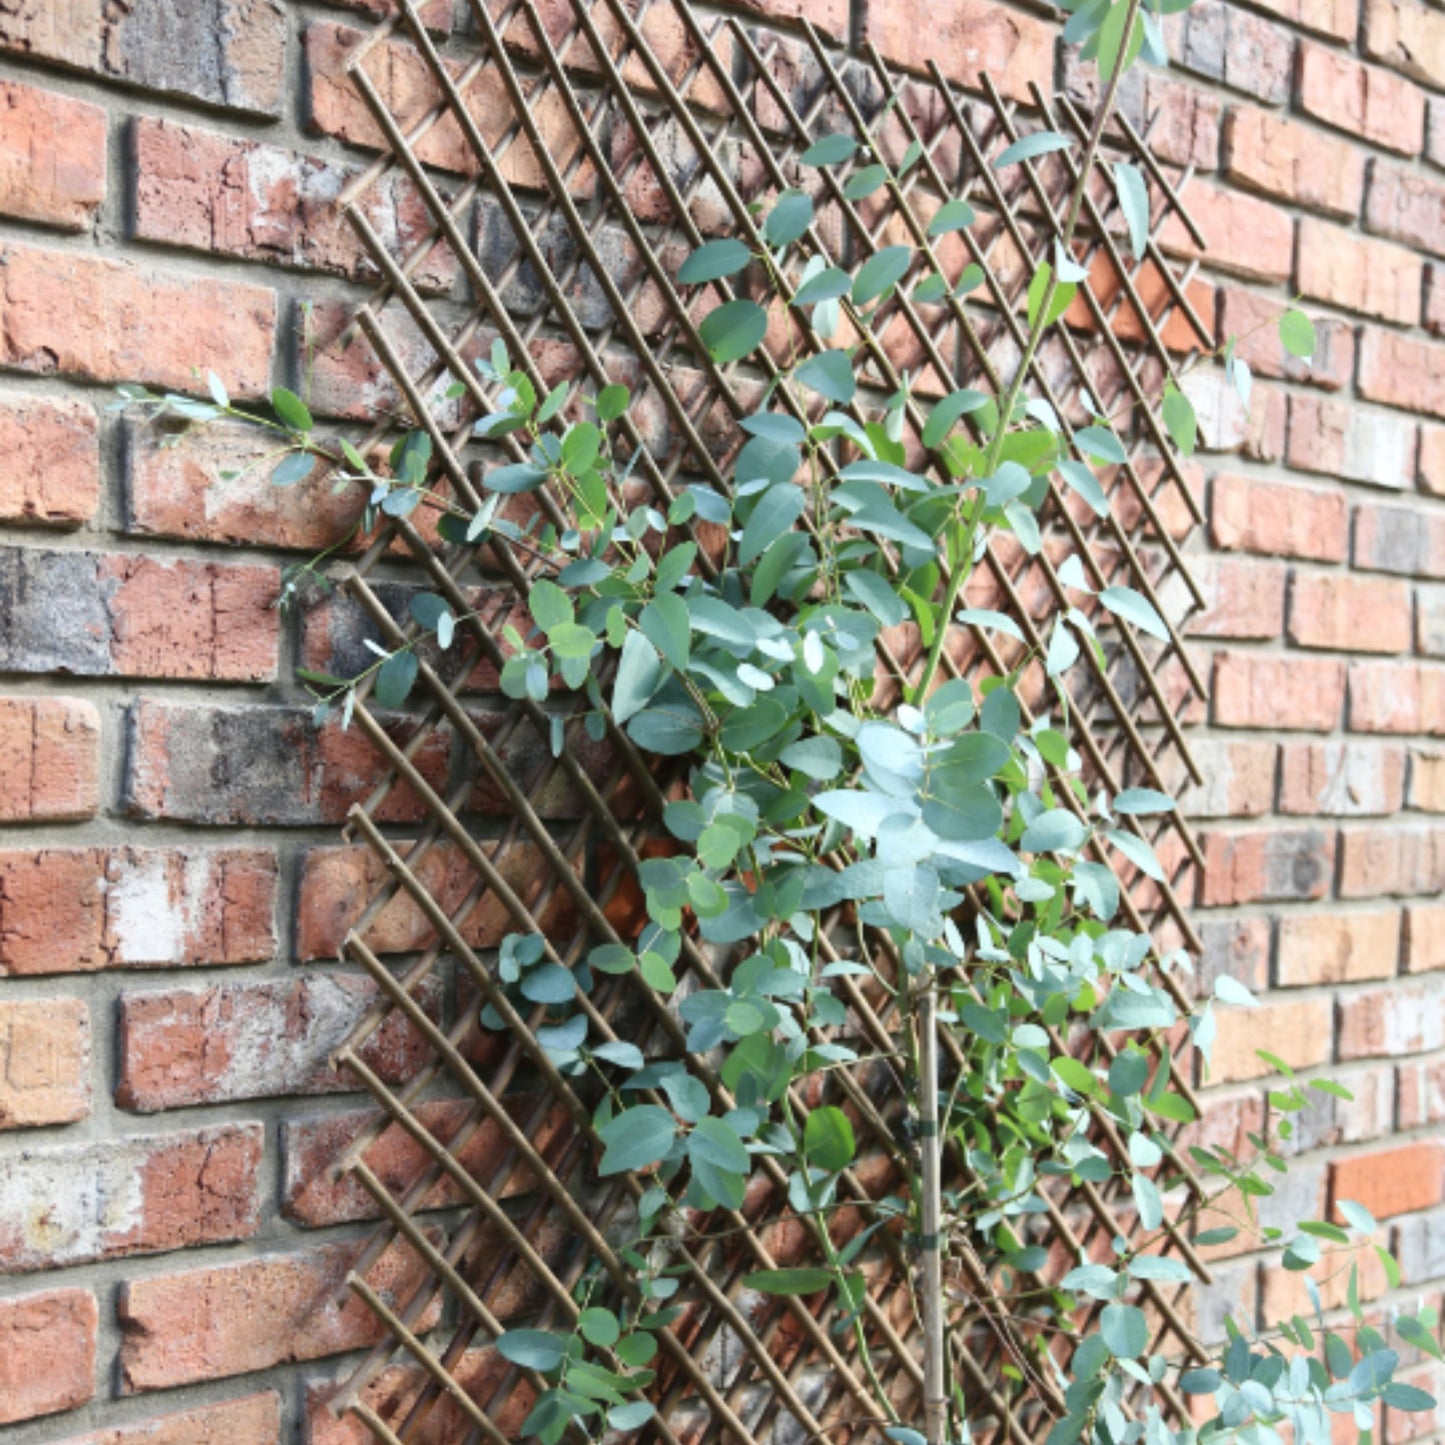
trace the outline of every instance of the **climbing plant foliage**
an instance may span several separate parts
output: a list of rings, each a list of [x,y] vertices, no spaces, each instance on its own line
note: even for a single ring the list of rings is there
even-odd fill
[[[1280,1149],[1312,1090],[1349,1097],[1338,1083],[1284,1077],[1248,1158],[1196,1144],[1187,1158],[1211,1187],[1206,1199],[1174,1190],[1177,1128],[1194,1117],[1176,1083],[1191,1051],[1209,1059],[1217,1005],[1252,1007],[1249,991],[1227,977],[1186,1017],[1162,980],[1189,967],[1123,921],[1118,875],[1165,876],[1135,820],[1175,809],[1173,798],[1146,788],[1098,792],[1071,744],[1067,674],[1116,627],[1168,639],[1151,602],[1122,585],[1095,590],[1076,556],[1058,568],[1073,596],[1006,676],[942,679],[942,662],[963,627],[1026,639],[1014,620],[969,602],[969,577],[997,533],[1038,553],[1041,508],[1059,485],[1105,516],[1110,503],[1097,471],[1124,462],[1123,418],[1095,411],[1070,435],[1028,390],[1031,360],[1086,278],[1072,257],[1084,183],[1078,184],[1057,252],[1038,260],[1022,303],[1029,341],[1003,393],[963,389],[926,404],[922,461],[903,444],[910,387],[879,396],[864,379],[856,337],[902,288],[917,302],[970,294],[979,268],[947,278],[908,244],[888,245],[849,270],[796,256],[815,209],[805,187],[775,193],[760,209],[761,247],[725,235],[694,250],[678,272],[712,363],[745,363],[767,340],[770,318],[746,284],[760,274],[831,348],[790,364],[748,417],[727,490],[686,485],[666,508],[636,497],[618,424],[631,404],[627,387],[537,389],[499,341],[476,369],[496,401],[476,435],[522,442],[525,459],[483,471],[486,504],[472,512],[431,486],[431,438],[408,432],[383,465],[319,434],[303,399],[278,389],[264,412],[234,405],[215,376],[206,401],[124,387],[122,403],[195,423],[240,418],[274,435],[271,481],[289,487],[322,470],[368,494],[361,530],[431,507],[448,543],[506,542],[535,566],[528,629],[507,627],[502,690],[516,700],[582,694],[593,738],[619,726],[643,754],[677,760],[687,784],[663,815],[672,847],[640,865],[647,920],[632,943],[602,945],[570,967],[543,936],[507,936],[497,974],[518,1013],[548,1010],[538,1038],[555,1067],[594,1084],[598,1177],[640,1173],[647,1186],[616,1250],[635,1276],[622,1304],[585,1273],[572,1331],[508,1330],[498,1350],[547,1380],[523,1432],[554,1445],[572,1425],[591,1437],[647,1424],[657,1335],[687,1306],[674,1246],[744,1202],[763,1163],[787,1186],[774,1196],[811,1234],[807,1261],[754,1272],[745,1286],[764,1295],[825,1297],[874,1394],[873,1424],[899,1445],[968,1441],[973,1405],[951,1371],[939,1400],[899,1398],[873,1366],[866,1261],[888,1235],[917,1263],[936,1253],[943,1300],[922,1299],[926,1269],[906,1273],[925,1348],[951,1359],[949,1334],[978,1322],[950,1281],[966,1253],[1019,1311],[1032,1370],[1058,1399],[1048,1445],[1153,1445],[1237,1436],[1248,1445],[1327,1445],[1336,1416],[1370,1432],[1379,1402],[1404,1411],[1433,1408],[1429,1395],[1395,1379],[1401,1345],[1439,1357],[1432,1311],[1366,1324],[1358,1295],[1358,1251],[1374,1249],[1375,1222],[1360,1204],[1340,1200],[1336,1219],[1263,1226],[1256,1211],[1286,1167]],[[1192,1280],[1167,1238],[1207,1212],[1196,1246],[1272,1245],[1303,1278],[1314,1308],[1262,1328],[1231,1319],[1223,1352],[1207,1362],[1154,1355],[1141,1286]],[[1038,1289],[1022,1283],[1050,1264],[1030,1229],[1052,1179],[1130,1191],[1141,1229]],[[1064,34],[1096,62],[1104,95],[1078,167],[1089,179],[1122,73],[1136,62],[1164,63],[1159,20],[1177,1],[1089,0],[1072,8]],[[409,603],[419,635],[348,679],[302,670],[319,722],[349,713],[361,682],[384,709],[404,707],[418,676],[418,644],[453,650],[476,617],[424,592]],[[686,1050],[670,1057],[594,1036],[576,1002],[601,974],[628,974],[676,1001]],[[872,1109],[897,1184],[846,1237],[836,1232],[841,1179],[859,1160],[855,1124]],[[849,167],[849,199],[897,185],[917,154],[892,168],[866,139],[822,134],[802,157],[804,168]],[[905,691],[879,680],[875,644],[882,630],[913,621],[926,652]],[[679,990],[676,966],[687,935],[738,960],[717,987]],[[1137,168],[1109,166],[1135,256],[1149,236],[1148,186]],[[506,499],[547,486],[567,511],[565,527],[508,521]],[[1177,448],[1193,451],[1197,421],[1187,396],[1171,383],[1154,400]],[[992,162],[1000,171],[1081,143],[1045,130],[1016,141]],[[1025,669],[1040,666],[1054,693],[1026,725],[1017,690]],[[1307,359],[1315,342],[1309,319],[1291,308],[1279,325],[1284,348]],[[1329,1329],[1318,1281],[1343,1275],[1351,1324]],[[1165,1414],[1155,1395],[1166,1381],[1203,1407],[1190,1427]],[[930,238],[975,223],[960,198],[937,210]],[[920,1046],[928,1028],[953,1044],[935,1085]],[[1246,406],[1251,379],[1231,340],[1221,357]],[[930,1203],[926,1157],[961,1162]],[[864,1004],[887,1036],[849,1025]],[[1122,1141],[1122,1153],[1098,1147],[1100,1120]],[[323,578],[321,557],[288,579]]]

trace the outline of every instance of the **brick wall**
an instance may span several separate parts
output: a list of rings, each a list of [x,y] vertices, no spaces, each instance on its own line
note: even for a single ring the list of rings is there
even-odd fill
[[[328,346],[368,267],[330,201],[366,158],[367,131],[338,71],[349,44],[385,2],[16,0],[0,10],[0,954],[0,1434],[21,1444],[343,1445],[360,1437],[324,1418],[326,1382],[369,1337],[365,1316],[337,1293],[366,1228],[366,1206],[321,1171],[361,1120],[325,1058],[364,1000],[364,984],[325,961],[365,888],[360,863],[336,843],[335,824],[368,787],[375,762],[356,735],[311,730],[288,678],[304,647],[326,645],[276,613],[282,566],[347,527],[352,503],[305,485],[280,493],[245,468],[252,441],[219,434],[174,447],[106,409],[118,380],[196,390],[197,368],[216,367],[239,397],[299,382],[307,330],[320,346],[312,391],[319,412],[354,417],[377,399],[370,375]],[[1267,324],[1241,344],[1259,377],[1249,417],[1217,389],[1197,399],[1219,449],[1200,458],[1214,556],[1200,562],[1212,602],[1196,633],[1216,690],[1197,745],[1208,781],[1194,805],[1211,869],[1199,895],[1209,971],[1226,967],[1266,996],[1262,1008],[1223,1020],[1209,1137],[1244,1149],[1266,1086],[1256,1047],[1353,1088],[1354,1104],[1322,1096],[1301,1120],[1282,1218],[1350,1196],[1372,1208],[1405,1264],[1404,1287],[1366,1270],[1362,1290],[1384,1310],[1445,1280],[1445,470],[1445,11],[1408,0],[1202,0],[1170,25],[1177,69],[1131,76],[1125,102],[1170,164],[1197,168],[1189,198],[1212,244],[1203,274],[1224,330],[1250,333],[1296,291],[1322,319],[1317,365],[1282,364]],[[987,65],[1012,95],[1032,81],[1090,88],[1040,12],[971,0],[886,1],[746,0],[750,15],[869,36],[902,67],[938,61],[961,84]],[[1199,1308],[1207,1326],[1226,1308],[1277,1314],[1296,1284],[1254,1258],[1223,1258]],[[415,197],[399,182],[378,203],[374,224],[391,239],[423,225]],[[375,1066],[404,1073],[408,1040],[380,1037]],[[1445,1425],[1419,1416],[1386,1422],[1389,1445]],[[423,283],[445,291],[457,277],[440,261]],[[432,0],[428,18],[449,29],[449,0]]]

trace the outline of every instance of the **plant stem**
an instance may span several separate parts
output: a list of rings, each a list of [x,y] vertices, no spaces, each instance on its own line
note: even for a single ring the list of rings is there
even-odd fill
[[[1105,125],[1113,108],[1126,66],[1125,55],[1142,0],[1127,0],[1122,46],[1090,130],[1078,177],[1070,200],[1064,230],[1058,244],[1060,254],[1067,255],[1070,251]],[[1025,350],[999,409],[997,430],[985,457],[983,473],[986,477],[996,470],[1012,416],[1046,328],[1045,324],[1060,283],[1058,265],[1053,264],[1046,290],[1036,314],[1038,320],[1029,332]],[[922,707],[937,672],[949,632],[950,616],[970,570],[962,560],[951,572],[935,636],[913,698],[914,705]],[[971,555],[972,527],[969,538]]]
[[[924,1432],[930,1445],[945,1445],[947,1398],[946,1342],[943,1297],[941,1222],[941,1169],[938,1106],[938,1067],[935,995],[931,984],[920,990],[917,1001],[918,1051],[919,1146],[921,1158],[920,1211],[924,1344]]]

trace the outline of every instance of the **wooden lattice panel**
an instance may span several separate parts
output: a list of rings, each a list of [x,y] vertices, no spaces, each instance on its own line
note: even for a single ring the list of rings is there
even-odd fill
[[[783,366],[833,344],[858,344],[863,381],[855,419],[910,376],[909,438],[916,451],[930,400],[967,385],[1001,393],[1023,348],[1022,294],[1037,261],[1052,256],[1072,175],[1070,152],[996,171],[988,160],[1031,128],[1083,135],[1088,121],[1066,100],[1007,104],[984,79],[979,100],[931,79],[898,81],[871,49],[846,56],[811,32],[782,38],[671,0],[471,4],[472,32],[444,55],[407,1],[350,59],[350,75],[385,151],[342,199],[383,280],[354,321],[388,384],[400,427],[423,427],[433,439],[433,487],[473,510],[484,500],[474,467],[523,457],[514,441],[478,443],[471,428],[499,402],[474,364],[499,338],[540,392],[574,375],[590,390],[623,379],[636,399],[620,430],[635,486],[665,504],[692,478],[726,491],[739,427]],[[378,985],[378,1001],[337,1056],[380,1105],[378,1121],[334,1166],[370,1195],[385,1224],[359,1260],[350,1285],[378,1318],[379,1340],[334,1399],[384,1441],[515,1439],[537,1381],[486,1349],[506,1325],[566,1328],[584,1289],[623,1299],[630,1271],[616,1256],[642,1182],[630,1176],[597,1185],[588,1083],[559,1073],[535,1041],[544,1011],[519,1018],[498,988],[494,948],[502,933],[545,933],[555,958],[571,967],[598,944],[630,940],[643,920],[634,877],[673,779],[613,725],[595,742],[572,715],[579,699],[510,703],[494,694],[505,619],[526,629],[525,599],[537,565],[525,543],[444,545],[416,514],[384,524],[346,579],[357,628],[393,646],[412,636],[406,598],[422,587],[479,616],[445,657],[426,650],[408,715],[377,714],[363,688],[354,719],[385,760],[375,791],[348,826],[375,855],[377,888],[342,948]],[[1058,568],[1075,554],[1093,586],[1129,585],[1173,620],[1203,601],[1180,552],[1200,513],[1153,408],[1162,384],[1213,338],[1190,304],[1190,286],[1152,239],[1141,262],[1129,255],[1110,171],[1099,166],[1075,249],[1091,280],[1034,364],[1029,393],[1050,402],[1066,435],[1083,423],[1082,389],[1131,441],[1130,459],[1107,474],[1109,519],[1064,495],[1045,503],[1046,547],[1038,558],[996,541],[968,586],[967,603],[1006,612],[1041,653],[1040,618],[1075,601]],[[762,1298],[740,1288],[748,1271],[809,1258],[806,1230],[748,1227],[776,1214],[782,1176],[762,1160],[742,1214],[716,1216],[708,1239],[678,1250],[685,1313],[662,1333],[656,1418],[644,1431],[668,1441],[863,1436],[875,1414],[852,1343],[816,1301]],[[814,194],[817,218],[786,256],[794,275],[812,255],[849,267],[899,240],[921,250],[911,275],[862,332],[824,341],[795,310],[747,364],[711,364],[694,321],[731,288],[678,288],[677,267],[704,240],[723,233],[760,245],[750,204],[795,184]],[[1163,645],[1122,626],[1077,667],[1067,723],[1090,778],[1109,791],[1139,783],[1176,791],[1194,772],[1179,719],[1205,689],[1175,631]],[[968,1347],[955,1362],[982,1437],[1039,1440],[1061,1408],[1048,1350],[1007,1302],[991,1264],[966,1247],[951,1259],[953,1285],[975,1303]],[[1132,1203],[1113,1186],[1056,1182],[1034,1224],[1049,1257],[1034,1285],[1132,1231]],[[1148,833],[1172,881],[1124,879],[1126,920],[1170,945],[1198,948],[1183,906],[1197,847],[1179,813],[1152,820]],[[685,1057],[674,1006],[633,977],[601,979],[578,1003],[596,1040],[621,1036],[662,1057]],[[885,1232],[865,1313],[884,1381],[905,1405],[920,1386],[914,1321],[894,1280],[905,1253]],[[908,1146],[897,1119],[852,1083],[865,1160],[842,1183],[865,1219]],[[921,147],[898,186],[849,200],[850,168],[801,169],[796,158],[818,135],[842,132],[868,142],[893,166]],[[406,254],[390,254],[366,218],[370,189],[400,170],[432,216],[432,232]],[[1178,197],[1189,176],[1169,176],[1122,120],[1106,139],[1148,176],[1154,237],[1166,223],[1198,237]],[[946,672],[1007,672],[1024,650],[996,632],[961,633]],[[367,1062],[378,1030],[410,1029],[426,1062],[403,1084],[388,1084]],[[1145,1284],[1161,1350],[1194,1350],[1173,1286]],[[906,625],[883,634],[879,674],[895,687],[922,666],[917,632]],[[404,1293],[382,1298],[365,1277],[392,1246],[422,1256]],[[728,956],[686,942],[677,966],[686,990],[726,972]],[[844,980],[856,1036],[886,1044],[888,1019]],[[968,229],[930,239],[927,224],[942,202],[960,196],[979,213]],[[426,267],[442,247],[458,261],[468,299],[437,294]],[[981,273],[966,295],[917,300],[917,281],[935,270],[954,283],[968,266]],[[562,520],[556,499],[541,492],[507,515]],[[1033,661],[1018,692],[1041,708],[1050,702]],[[503,1013],[504,1031],[482,1026],[480,1001]],[[412,1165],[378,1172],[381,1144]],[[1118,1139],[1100,1119],[1096,1143],[1117,1152]],[[749,273],[748,295],[776,299]]]

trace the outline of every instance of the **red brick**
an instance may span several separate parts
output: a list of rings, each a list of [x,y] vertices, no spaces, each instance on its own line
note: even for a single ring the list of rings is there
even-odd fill
[[[297,951],[302,960],[336,956],[349,930],[386,881],[386,871],[370,848],[356,846],[312,849],[304,857],[298,909]],[[514,842],[493,859],[498,871],[523,900],[540,907],[539,921],[550,936],[567,937],[575,923],[575,909],[564,889],[555,889],[544,904],[535,897],[547,872],[540,852],[529,844]],[[378,915],[361,936],[379,954],[420,951],[435,941],[435,932],[417,906],[404,894],[398,894]],[[455,913],[478,882],[476,872],[454,845],[441,843],[414,867],[425,888],[450,916]],[[472,948],[494,948],[517,924],[495,893],[488,889],[457,926]]]
[[[1363,47],[1366,53],[1437,89],[1445,85],[1445,15],[1416,0],[1365,0]]]
[[[307,27],[303,39],[309,82],[309,111],[312,127],[322,134],[367,149],[386,149],[383,136],[345,67],[351,51],[366,38],[363,31],[319,21]],[[395,39],[381,42],[370,54],[365,71],[377,86],[383,102],[407,131],[441,96],[421,54],[412,46]],[[457,121],[448,114],[428,131],[415,150],[422,162],[447,170],[472,173],[477,162]],[[514,123],[512,107],[502,86],[473,83],[465,93],[468,109],[487,146],[495,146]],[[567,109],[554,87],[549,87],[534,112],[560,170],[565,174],[580,143]],[[499,160],[499,169],[507,183],[537,189],[545,185],[545,174],[525,137],[519,137]],[[589,194],[595,185],[595,170],[586,160],[569,184],[576,193]],[[461,67],[452,61],[453,77]]]
[[[1225,377],[1221,367],[1197,367],[1184,378],[1181,388],[1190,399],[1196,413],[1202,445],[1212,451],[1237,450],[1253,460],[1274,461],[1283,456],[1286,434],[1286,397],[1283,391],[1263,381],[1253,384],[1249,412],[1245,411],[1236,389]]]
[[[163,1136],[132,1136],[25,1150],[9,1160],[0,1196],[10,1202],[0,1217],[0,1267],[7,1272],[37,1271],[248,1238],[255,1234],[259,1221],[258,1175],[264,1140],[264,1126],[246,1123]]]
[[[1429,812],[1445,812],[1445,753],[1425,750],[1412,750],[1410,762],[1410,807]]]
[[[99,106],[16,82],[0,82],[0,213],[75,231],[87,229],[106,194],[106,115]]]
[[[1445,670],[1396,661],[1362,661],[1349,664],[1349,727],[1356,731],[1401,734],[1421,732],[1435,734],[1445,730]]]
[[[69,698],[0,698],[0,822],[61,821],[92,816],[98,810],[100,719],[91,702]]]
[[[1431,972],[1445,968],[1445,904],[1413,905],[1405,910],[1404,943],[1404,971],[1413,974]]]
[[[338,1302],[344,1281],[363,1245],[343,1242],[304,1252],[273,1254],[235,1264],[132,1280],[123,1286],[118,1309],[123,1337],[119,1356],[121,1393],[127,1395],[240,1374],[294,1361],[314,1359],[367,1346],[381,1337],[380,1322],[358,1298]],[[408,1298],[424,1277],[420,1259],[408,1250],[394,1246],[368,1274],[368,1282],[391,1301]],[[431,1308],[414,1327],[424,1331],[436,1318]]]
[[[1344,898],[1396,895],[1433,895],[1445,888],[1445,828],[1413,828],[1394,824],[1346,829],[1341,835],[1339,893]]]
[[[1198,248],[1177,213],[1169,212],[1158,238],[1162,249],[1186,259],[1207,256],[1210,267],[1269,283],[1287,281],[1293,273],[1294,221],[1281,207],[1255,196],[1196,179],[1187,192],[1190,213],[1205,238],[1205,247]]]
[[[1344,140],[1321,134],[1298,122],[1274,115],[1253,106],[1238,106],[1230,111],[1225,122],[1226,175],[1243,185],[1330,214],[1351,218],[1358,214],[1364,186],[1364,154]]]
[[[1206,599],[1205,610],[1189,620],[1189,632],[1194,636],[1239,639],[1273,639],[1283,634],[1287,569],[1281,564],[1234,558],[1207,559],[1196,567],[1195,574]]]
[[[1189,9],[1166,18],[1164,30],[1172,63],[1207,78],[1255,96],[1274,106],[1288,101],[1294,62],[1294,39],[1285,29],[1223,0],[1197,0]]]
[[[1313,997],[1299,1000],[1270,1001],[1255,1008],[1230,1007],[1218,1011],[1218,1034],[1213,1050],[1210,1080],[1216,1083],[1246,1080],[1268,1076],[1272,1068],[1257,1056],[1259,1049],[1271,1053],[1295,1069],[1309,1068],[1330,1061],[1333,1049],[1332,1007],[1329,998]]]
[[[1298,285],[1301,296],[1411,326],[1420,321],[1423,284],[1423,262],[1413,252],[1389,242],[1362,237],[1344,228],[1306,216],[1300,222]]]
[[[1416,470],[1417,427],[1413,421],[1393,414],[1361,408],[1353,401],[1296,394],[1290,397],[1288,460],[1291,467],[1391,489],[1412,488]]]
[[[0,1001],[0,1130],[69,1123],[85,1117],[90,1111],[90,1075],[91,1039],[88,1008],[82,1000],[71,998]]]
[[[1360,349],[1358,384],[1361,395],[1368,399],[1410,410],[1445,416],[1445,344],[1433,343],[1368,325],[1363,331]]]
[[[1445,1120],[1445,1061],[1410,1061],[1397,1067],[1398,1115],[1398,1129],[1405,1131]]]
[[[352,804],[364,800],[384,775],[383,759],[357,726],[344,731],[337,720],[317,728],[308,710],[259,706],[215,708],[142,700],[131,710],[126,803],[133,815],[219,825],[242,824],[293,826],[342,822]],[[433,788],[445,787],[448,763],[448,737],[433,733],[414,761]],[[407,787],[392,791],[378,816],[384,821],[413,821],[422,816],[422,806]],[[393,739],[405,743],[417,725],[408,717],[392,724]]]
[[[1331,1201],[1350,1200],[1363,1204],[1377,1219],[1387,1219],[1396,1215],[1430,1207],[1445,1200],[1445,1141],[1417,1141],[1399,1147],[1333,1161],[1330,1165]]]
[[[1289,814],[1321,814],[1331,816],[1389,815],[1399,810],[1403,804],[1405,755],[1403,747],[1350,742],[1292,743],[1282,746],[1282,781],[1280,811]]]
[[[979,88],[981,75],[988,74],[1008,97],[1024,99],[1030,82],[1049,88],[1053,78],[1054,30],[1044,20],[987,0],[936,0],[929,9],[927,26],[917,24],[918,16],[905,7],[874,6],[865,11],[864,33],[889,62],[921,72],[934,60],[949,79],[970,88]]]
[[[1276,983],[1283,987],[1346,983],[1393,977],[1397,970],[1400,944],[1401,909],[1387,909],[1356,913],[1329,914],[1316,911],[1286,915],[1280,920]]]
[[[61,1445],[282,1445],[281,1432],[280,1397],[272,1390],[173,1414],[169,1414],[130,1425],[107,1428],[80,1436],[67,1438]]]
[[[136,234],[141,239],[351,276],[378,274],[350,223],[337,207],[336,198],[356,173],[354,169],[251,140],[239,140],[178,123],[141,117],[134,125]],[[433,224],[423,200],[404,174],[397,170],[366,189],[359,207],[391,256],[406,256],[427,236]],[[434,249],[413,275],[413,283],[427,289],[448,287],[456,276],[456,263],[444,244]]]
[[[1265,296],[1237,287],[1229,286],[1220,288],[1220,335],[1237,337],[1236,352],[1258,376],[1300,380],[1329,391],[1338,391],[1350,384],[1354,372],[1356,348],[1354,329],[1347,323],[1322,316],[1316,320],[1316,349],[1308,362],[1287,354],[1278,337],[1278,321],[1285,308],[1277,298]]]
[[[171,438],[149,426],[129,424],[126,429],[128,504],[127,530],[138,534],[223,543],[314,551],[333,545],[359,522],[366,499],[361,490],[336,492],[334,478],[321,477],[284,488],[274,486],[262,461],[274,448],[252,429],[213,425]]]
[[[1328,892],[1333,878],[1336,842],[1333,829],[1311,828],[1273,829],[1207,833],[1202,839],[1205,860],[1199,902],[1206,907],[1261,901],[1318,899]]]
[[[1342,491],[1222,472],[1213,479],[1210,490],[1210,522],[1212,542],[1219,548],[1330,562],[1344,561],[1348,551],[1348,501]]]
[[[1355,0],[1262,0],[1261,8],[1307,30],[1341,40],[1353,42],[1358,28],[1358,11]]]
[[[94,1396],[98,1304],[89,1290],[76,1288],[55,1290],[0,1300],[0,1424],[8,1424],[75,1408]]]
[[[282,1205],[288,1217],[312,1227],[376,1218],[380,1212],[372,1196],[349,1175],[334,1179],[332,1166],[363,1131],[382,1119],[375,1111],[357,1111],[286,1122],[283,1127],[285,1170]],[[417,1116],[431,1133],[446,1141],[471,1178],[480,1181],[495,1198],[511,1197],[535,1189],[536,1181],[525,1167],[512,1170],[501,1185],[493,1178],[504,1165],[515,1162],[505,1136],[494,1122],[481,1116],[470,1122],[467,1138],[457,1142],[460,1130],[475,1107],[462,1099],[419,1104]],[[404,1197],[431,1165],[431,1155],[399,1126],[390,1125],[362,1156],[396,1198]],[[539,1150],[552,1149],[556,1135],[570,1129],[565,1108],[555,1102],[536,1119],[545,1096],[534,1092],[507,1096],[507,1109]],[[419,1208],[441,1209],[465,1202],[461,1190],[443,1173]]]
[[[1339,1014],[1339,1057],[1345,1059],[1398,1056],[1436,1051],[1445,1043],[1445,997],[1438,986],[1442,980],[1435,978],[1427,982],[1407,985],[1397,981],[1349,994],[1341,1003]]]
[[[1396,654],[1411,651],[1413,630],[1412,594],[1408,583],[1350,575],[1295,573],[1290,584],[1289,632],[1291,641],[1302,647]]]
[[[1405,576],[1445,577],[1445,513],[1430,512],[1420,505],[1388,506],[1366,504],[1355,508],[1353,562],[1355,567],[1387,572]]]
[[[116,1095],[121,1107],[140,1112],[293,1093],[327,1093],[356,1087],[350,1077],[330,1067],[329,1054],[343,1043],[376,996],[370,982],[352,976],[315,974],[295,982],[284,980],[216,985],[207,989],[125,994],[120,1003],[121,1050]],[[390,1081],[410,1077],[430,1055],[428,1046],[400,1013],[394,1013],[361,1051],[371,1067]]]
[[[1439,254],[1445,244],[1445,183],[1435,177],[1378,159],[1372,165],[1365,214],[1365,228],[1418,249]]]
[[[1422,147],[1425,120],[1425,95],[1420,89],[1386,70],[1364,65],[1347,55],[1318,44],[1302,42],[1299,54],[1299,106],[1304,112],[1329,125],[1380,146],[1414,157]]]
[[[1227,651],[1215,655],[1213,702],[1215,724],[1224,727],[1256,727],[1327,732],[1336,728],[1342,716],[1345,696],[1345,665],[1338,661],[1299,656]]]
[[[1262,740],[1238,740],[1226,737],[1203,737],[1191,742],[1191,751],[1204,777],[1203,786],[1190,789],[1183,798],[1184,809],[1192,817],[1245,817],[1258,816],[1273,810],[1278,747],[1274,742]]]
[[[1418,473],[1421,489],[1433,495],[1445,495],[1445,428],[1422,424],[1420,428],[1419,461]]]
[[[59,7],[50,0],[15,0],[0,12],[0,49],[154,90],[182,94],[215,106],[275,116],[281,108],[287,27],[285,10],[277,0],[214,0],[174,7],[115,7],[102,0],[71,0]]]
[[[197,387],[196,370],[216,369],[234,396],[254,397],[268,390],[275,323],[275,296],[270,290],[242,283],[194,278],[174,279],[115,260],[9,244],[0,253],[0,364],[29,372],[67,374],[98,382],[142,382],[191,392]]]
[[[1200,87],[1180,82],[1169,74],[1145,69],[1134,72],[1143,78],[1143,114],[1158,116],[1157,128],[1151,135],[1151,143],[1159,159],[1180,166],[1193,165],[1211,173],[1218,167],[1224,106],[1220,97]],[[1073,47],[1066,47],[1066,67],[1072,62],[1077,63]],[[1090,75],[1097,77],[1097,68],[1090,62],[1083,62]]]
[[[92,407],[80,401],[5,392],[0,395],[0,449],[7,461],[0,475],[0,522],[18,526],[75,527],[92,518],[99,500],[99,452],[97,420]]]
[[[92,971],[110,967],[146,968],[263,962],[273,956],[277,862],[270,849],[48,848],[0,852],[0,976]]]

